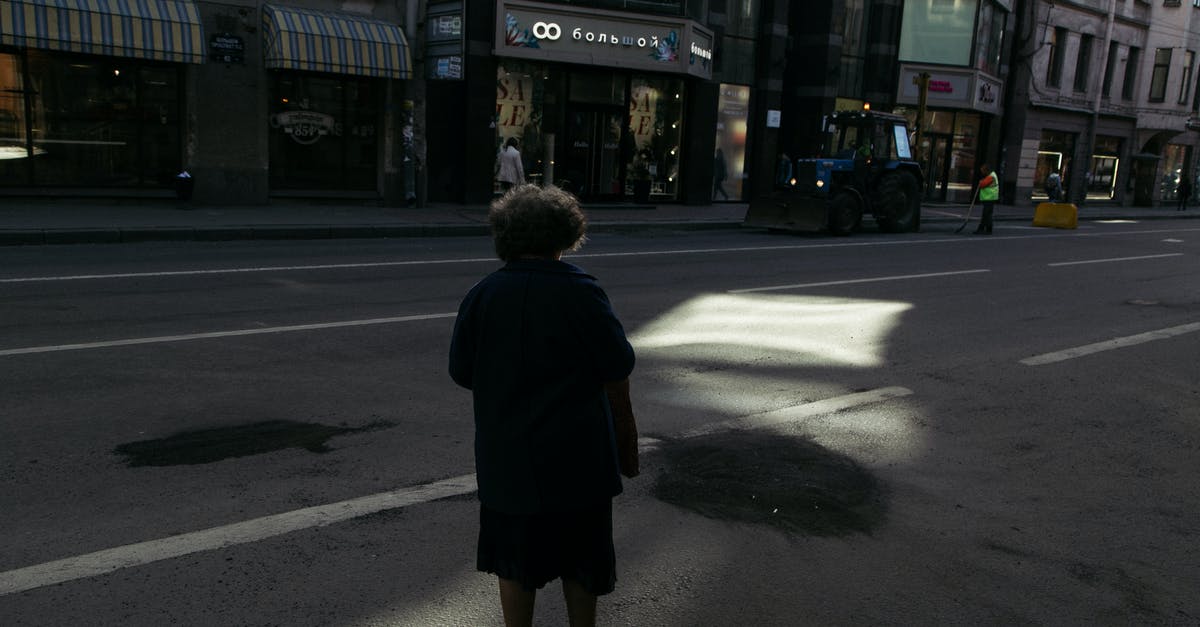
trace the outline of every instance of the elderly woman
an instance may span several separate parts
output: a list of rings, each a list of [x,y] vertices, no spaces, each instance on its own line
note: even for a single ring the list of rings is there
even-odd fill
[[[497,575],[505,625],[531,625],[536,590],[560,577],[571,626],[595,624],[596,597],[613,591],[616,578],[610,501],[623,490],[619,474],[637,475],[636,429],[628,403],[628,378],[634,366],[634,353],[606,295],[593,276],[560,259],[564,252],[577,250],[584,240],[586,220],[575,197],[559,189],[522,184],[495,201],[488,212],[497,255],[506,264],[471,288],[460,307],[450,348],[449,367],[452,380],[473,392],[476,466],[481,506],[477,569]]]

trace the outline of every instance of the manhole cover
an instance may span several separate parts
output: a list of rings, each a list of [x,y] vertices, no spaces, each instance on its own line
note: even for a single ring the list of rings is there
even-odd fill
[[[725,432],[672,442],[662,449],[666,464],[655,485],[655,494],[659,499],[713,518],[771,525],[790,532],[822,536],[840,536],[855,533],[869,533],[884,520],[886,512],[885,493],[879,482],[851,458],[804,439],[766,433],[744,432]]]

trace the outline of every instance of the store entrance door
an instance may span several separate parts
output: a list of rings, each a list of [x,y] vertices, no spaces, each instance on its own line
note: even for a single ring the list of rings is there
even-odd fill
[[[567,137],[564,172],[566,181],[560,183],[584,200],[616,200],[622,196],[621,179],[623,167],[620,157],[620,147],[623,113],[620,107],[589,105],[575,105],[568,110]]]
[[[927,157],[927,161],[924,165],[927,176],[925,191],[925,199],[933,201],[945,201],[947,197],[947,187],[949,175],[949,166],[951,159],[952,137],[948,135],[930,135],[930,149]]]

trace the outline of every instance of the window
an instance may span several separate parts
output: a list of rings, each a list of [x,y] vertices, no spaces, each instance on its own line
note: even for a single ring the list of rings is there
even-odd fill
[[[1004,37],[1008,14],[1000,5],[990,0],[980,7],[978,26],[979,40],[976,45],[976,56],[975,65],[977,69],[995,76],[1000,74],[1002,51],[1004,44]]]
[[[1152,73],[1149,97],[1150,102],[1163,102],[1165,98],[1166,87],[1169,74],[1170,63],[1172,54],[1172,48],[1158,48],[1155,54],[1154,65]]]
[[[1127,100],[1132,100],[1136,83],[1138,62],[1139,64],[1140,49],[1136,47],[1131,47],[1127,56],[1122,88],[1122,99]]]
[[[1113,41],[1110,45],[1106,61],[1102,83],[1102,95],[1107,98],[1110,94],[1115,66],[1118,58],[1119,46],[1119,42]]]
[[[726,3],[726,34],[736,36],[751,38],[755,37],[758,17],[758,2],[754,0],[737,0]]]
[[[1187,105],[1193,67],[1195,52],[1190,51],[1185,51],[1183,71],[1178,100],[1179,104]]]
[[[565,0],[560,4],[568,4],[615,10],[632,10],[644,12],[674,15],[681,15],[684,7],[682,0]]]
[[[114,57],[63,55],[31,50],[23,54],[0,54],[0,153],[0,185],[22,186],[151,188],[171,186],[182,165],[182,108],[180,70],[174,65]]]
[[[850,98],[862,98],[864,93],[864,76],[866,49],[866,16],[864,0],[847,0],[840,30],[843,34],[843,41],[838,91],[839,95]]]
[[[1080,36],[1080,41],[1074,79],[1074,90],[1077,92],[1086,92],[1088,85],[1090,69],[1091,50],[1094,38],[1093,36],[1084,34]]]
[[[353,190],[368,191],[376,189],[380,82],[374,79],[283,71],[271,73],[271,93],[269,141],[269,181],[273,190]]]
[[[1060,27],[1056,27],[1053,31],[1049,45],[1049,53],[1050,57],[1048,65],[1048,73],[1046,79],[1047,85],[1057,87],[1061,84],[1061,78],[1063,63],[1063,46],[1065,45],[1067,36],[1067,29]]]

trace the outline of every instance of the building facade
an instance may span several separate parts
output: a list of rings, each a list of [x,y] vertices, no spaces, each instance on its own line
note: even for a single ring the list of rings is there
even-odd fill
[[[1052,171],[1060,173],[1068,199],[1078,203],[1109,202],[1138,206],[1151,206],[1175,200],[1181,180],[1195,176],[1196,117],[1197,103],[1196,52],[1200,43],[1196,26],[1200,11],[1194,2],[1131,0],[1104,0],[1061,2],[1029,0],[1021,4],[1013,64],[1013,125],[1006,140],[1010,167],[1017,171],[1011,202],[1037,202],[1046,199],[1045,180]]]
[[[305,2],[286,6],[256,2],[73,0],[3,0],[0,4],[0,194],[127,196],[173,196],[177,177],[185,171],[193,182],[196,201],[211,204],[261,204],[282,196],[328,196],[401,202],[406,194],[403,171],[405,113],[403,84],[411,75],[411,54],[402,25],[406,18],[404,4]]]

